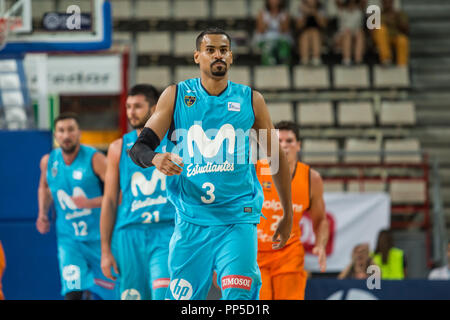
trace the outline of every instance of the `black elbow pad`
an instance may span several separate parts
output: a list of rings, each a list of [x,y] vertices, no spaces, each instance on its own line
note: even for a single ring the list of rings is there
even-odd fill
[[[156,133],[152,129],[145,127],[142,131],[137,140],[133,146],[128,152],[130,157],[134,163],[143,168],[145,168],[153,166],[152,160],[157,153],[155,151],[160,144],[160,140]]]

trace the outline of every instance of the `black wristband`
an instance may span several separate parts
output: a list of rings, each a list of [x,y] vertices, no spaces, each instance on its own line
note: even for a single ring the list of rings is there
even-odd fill
[[[143,168],[145,168],[153,166],[152,160],[157,153],[155,151],[160,143],[160,139],[152,129],[145,127],[142,131],[137,140],[133,146],[128,152],[129,155],[133,162]]]

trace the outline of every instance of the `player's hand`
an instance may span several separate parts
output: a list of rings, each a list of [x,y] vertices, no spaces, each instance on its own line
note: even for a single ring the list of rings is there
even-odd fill
[[[47,216],[45,215],[39,215],[36,221],[36,226],[37,230],[42,234],[45,234],[49,232],[50,228],[50,222]]]
[[[78,209],[81,209],[90,208],[90,204],[89,199],[84,196],[74,196],[76,197],[72,197],[72,200]]]
[[[112,267],[116,274],[119,274],[119,272],[117,264],[115,259],[111,252],[102,252],[101,257],[101,268],[104,275],[106,277],[111,280],[115,281],[117,278],[112,274],[111,269]]]
[[[184,165],[181,157],[176,154],[172,153],[158,153],[153,158],[152,162],[159,171],[168,176],[177,175],[181,174]]]
[[[281,249],[286,243],[289,240],[291,232],[292,226],[292,213],[290,214],[286,214],[282,217],[272,238],[272,242],[275,242],[272,246],[273,249]]]
[[[317,245],[313,248],[312,253],[317,256],[318,256],[318,261],[321,273],[326,271],[326,251],[325,247],[318,245]]]

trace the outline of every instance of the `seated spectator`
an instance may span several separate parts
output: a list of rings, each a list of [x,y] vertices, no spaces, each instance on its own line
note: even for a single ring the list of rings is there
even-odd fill
[[[262,49],[262,65],[290,64],[292,39],[289,33],[290,27],[290,18],[288,13],[285,8],[285,0],[266,0],[264,8],[259,13],[256,22],[257,31],[255,35],[256,44]]]
[[[302,0],[300,7],[296,26],[299,33],[298,43],[299,45],[299,53],[301,61],[301,64],[306,65],[310,63],[310,56],[312,56],[311,63],[315,66],[321,65],[320,53],[321,55],[321,32],[325,29],[327,22],[324,11],[322,9],[321,3],[317,0]]]
[[[376,249],[372,257],[375,263],[380,267],[381,271],[381,278],[384,280],[400,280],[405,278],[407,274],[407,266],[406,257],[404,253],[401,249],[394,247],[392,235],[390,230],[381,230],[378,235],[378,237]]]
[[[336,0],[337,8],[338,6],[337,16],[338,31],[336,37],[336,42],[342,53],[342,63],[347,66],[351,65],[352,61],[352,53],[355,64],[361,64],[363,59],[365,44],[365,36],[363,28],[363,16],[362,5],[363,1],[357,0]]]
[[[380,60],[383,65],[387,65],[391,64],[393,60],[392,55],[392,46],[396,47],[396,61],[398,66],[404,66],[408,64],[409,54],[409,38],[408,40],[409,29],[408,16],[402,11],[394,9],[393,0],[382,0],[381,29],[374,29],[373,32],[374,41],[377,48]]]
[[[429,280],[450,280],[450,240],[447,245],[447,264],[441,267],[432,269],[428,277]]]
[[[367,268],[371,265],[375,264],[371,258],[369,254],[369,243],[363,243],[355,246],[352,252],[352,260],[350,264],[338,275],[338,279],[364,279],[368,278],[369,274],[367,272]]]

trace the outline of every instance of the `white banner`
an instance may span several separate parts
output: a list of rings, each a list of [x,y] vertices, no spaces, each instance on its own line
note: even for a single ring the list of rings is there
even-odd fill
[[[327,216],[328,221],[330,225],[330,239],[327,248],[327,272],[340,272],[350,263],[352,251],[355,245],[362,243],[369,243],[371,252],[375,249],[378,233],[382,229],[390,228],[390,196],[386,193],[333,193],[324,193]],[[302,242],[305,248],[305,269],[314,272],[320,272],[317,256],[310,254],[315,242],[311,219],[309,214],[305,213],[300,223],[302,231]]]

